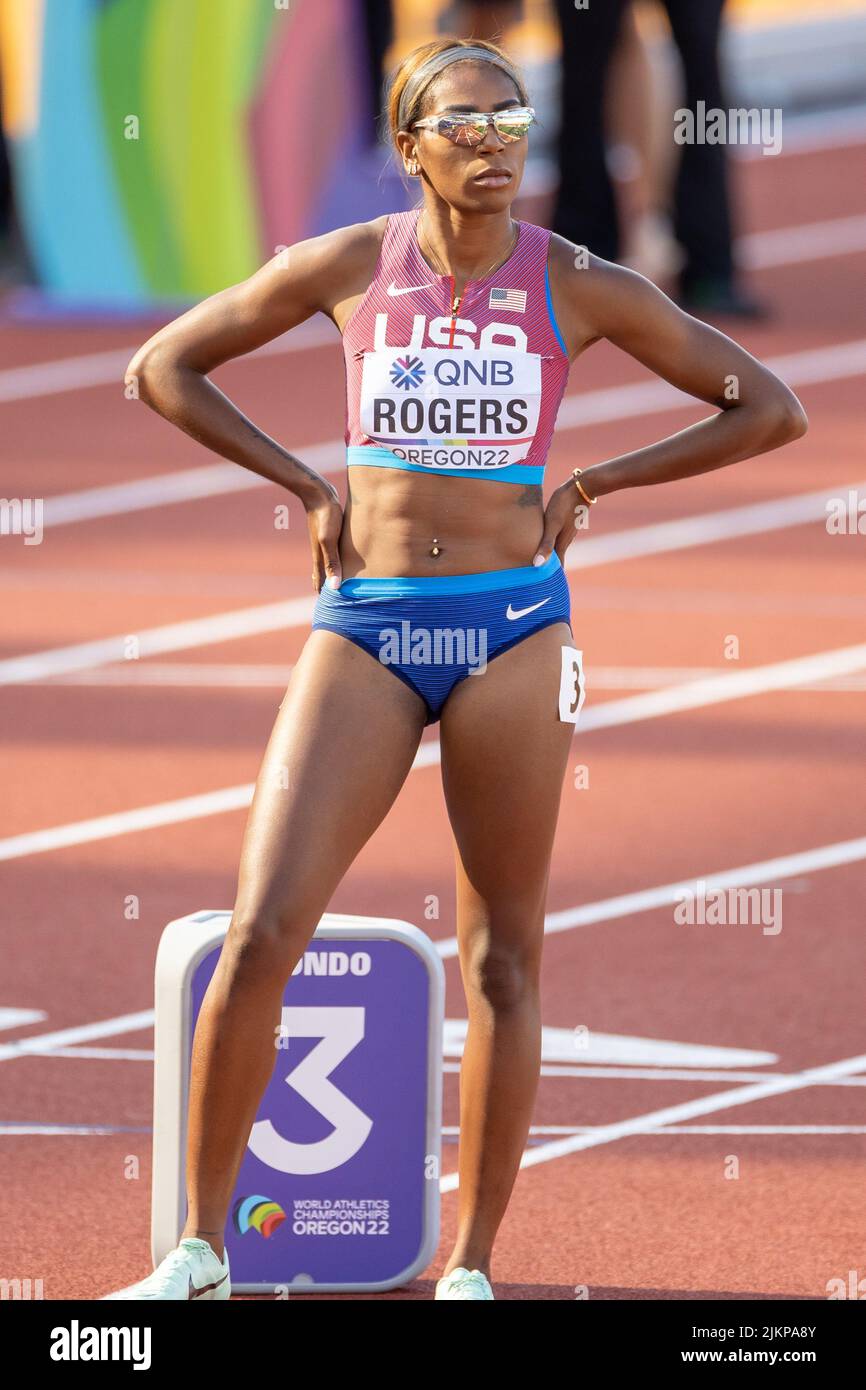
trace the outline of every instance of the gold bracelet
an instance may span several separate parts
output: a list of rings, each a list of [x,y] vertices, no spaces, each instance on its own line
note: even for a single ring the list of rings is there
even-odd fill
[[[579,468],[575,468],[572,473],[577,489],[585,501],[589,504],[593,505],[597,502],[598,498],[590,497],[580,482],[580,477],[583,470]]]

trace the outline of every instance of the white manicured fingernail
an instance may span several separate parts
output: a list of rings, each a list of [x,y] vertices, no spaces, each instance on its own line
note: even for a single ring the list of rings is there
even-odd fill
[[[534,558],[533,562],[533,566],[539,566],[545,563],[544,555],[539,553]]]
[[[327,581],[329,587],[334,588],[339,588],[341,581],[339,577],[335,576],[331,576]]]

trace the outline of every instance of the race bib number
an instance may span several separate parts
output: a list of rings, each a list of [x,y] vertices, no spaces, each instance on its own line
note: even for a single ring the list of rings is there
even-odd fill
[[[461,471],[495,469],[519,462],[527,457],[538,425],[541,397],[541,360],[539,355],[495,345],[483,349],[465,348],[454,352],[439,348],[385,348],[364,354],[359,423],[366,436],[412,464]]]
[[[561,721],[576,724],[585,698],[585,687],[582,660],[582,651],[564,645],[561,650],[561,675],[559,697],[559,717]]]

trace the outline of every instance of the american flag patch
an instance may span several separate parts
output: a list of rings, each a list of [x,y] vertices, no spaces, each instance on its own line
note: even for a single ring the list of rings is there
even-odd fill
[[[492,288],[490,292],[488,307],[494,309],[506,310],[521,313],[525,312],[527,295],[527,291],[505,288]]]

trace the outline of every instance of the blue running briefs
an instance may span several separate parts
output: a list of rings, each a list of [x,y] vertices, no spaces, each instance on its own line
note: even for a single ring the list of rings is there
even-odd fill
[[[567,579],[555,550],[545,564],[463,575],[380,578],[357,577],[344,580],[339,589],[321,588],[314,608],[312,628],[336,631],[378,659],[420,696],[427,706],[426,726],[437,721],[448,695],[461,680],[485,669],[488,662],[533,633],[560,621],[570,625],[570,596]]]

